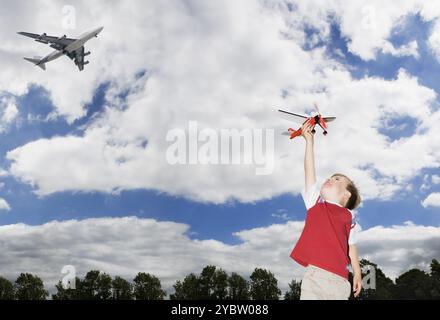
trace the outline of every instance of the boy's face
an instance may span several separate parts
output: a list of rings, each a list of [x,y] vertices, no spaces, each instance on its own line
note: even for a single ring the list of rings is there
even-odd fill
[[[320,193],[324,200],[330,201],[332,202],[336,202],[344,206],[347,202],[350,197],[350,192],[346,188],[349,182],[347,178],[342,176],[336,175],[327,179],[321,187]]]

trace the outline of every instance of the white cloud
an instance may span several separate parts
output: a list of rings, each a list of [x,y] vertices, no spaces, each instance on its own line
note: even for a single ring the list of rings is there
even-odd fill
[[[11,209],[8,203],[5,199],[1,198],[0,199],[0,210],[4,210],[9,211]]]
[[[415,8],[413,4],[398,5],[394,2],[377,11],[377,31],[372,32],[359,25],[363,16],[364,1],[343,7],[339,1],[323,6],[313,2],[298,2],[296,11],[290,12],[279,2],[264,1],[265,8],[260,2],[248,0],[238,2],[228,1],[212,3],[195,1],[181,2],[139,2],[137,12],[132,12],[133,3],[121,1],[108,6],[98,4],[93,8],[79,1],[75,6],[80,14],[78,24],[81,28],[92,21],[105,27],[102,36],[90,43],[92,54],[86,73],[78,73],[67,59],[54,62],[45,74],[22,61],[7,64],[7,70],[1,74],[0,89],[24,94],[23,82],[35,82],[47,88],[59,113],[71,120],[84,114],[83,104],[90,100],[96,87],[104,81],[110,81],[106,107],[81,136],[68,136],[31,142],[8,152],[8,159],[12,161],[10,172],[17,178],[34,186],[40,195],[72,190],[110,192],[140,188],[151,189],[200,201],[222,203],[233,198],[246,202],[266,199],[287,192],[299,192],[302,187],[302,141],[290,141],[276,134],[275,172],[268,176],[255,176],[255,167],[245,165],[225,166],[200,165],[171,166],[166,163],[166,133],[173,128],[187,128],[189,120],[197,120],[201,128],[275,128],[278,133],[292,125],[277,117],[273,107],[282,106],[301,113],[317,99],[324,112],[339,117],[331,126],[329,137],[317,136],[317,163],[320,176],[326,176],[333,172],[342,171],[353,177],[360,187],[364,199],[392,197],[424,168],[438,167],[439,149],[433,141],[438,129],[427,124],[440,115],[429,108],[436,98],[436,93],[402,70],[393,81],[370,77],[354,80],[343,66],[325,56],[325,50],[318,48],[309,52],[302,50],[303,39],[302,30],[288,27],[308,23],[328,36],[330,22],[328,16],[332,12],[339,15],[343,34],[351,39],[350,49],[366,59],[382,48],[394,24]],[[417,130],[412,136],[392,141],[377,130],[389,120],[407,115],[418,121]],[[60,24],[49,17],[58,17],[60,6],[49,6],[47,11],[40,9],[23,28],[58,33]],[[28,50],[42,50],[41,45],[31,49],[27,39],[6,38],[0,53],[12,59]],[[34,4],[19,2],[19,7],[11,6],[8,16],[22,16],[35,10]],[[135,80],[135,73],[146,69],[145,76]],[[122,101],[118,95],[129,90],[127,101]],[[283,89],[288,94],[284,100],[280,95]],[[395,55],[406,51],[393,48]],[[283,32],[292,38],[282,37]]]
[[[303,228],[303,222],[291,221],[266,227],[240,231],[234,234],[243,242],[236,245],[229,245],[219,241],[189,239],[189,225],[171,222],[161,222],[151,219],[141,219],[133,217],[123,218],[104,218],[79,221],[74,220],[61,222],[54,221],[43,225],[35,226],[19,224],[0,227],[0,237],[3,253],[0,258],[2,269],[2,275],[14,280],[20,272],[31,272],[39,275],[45,280],[47,287],[53,290],[53,285],[62,278],[61,270],[64,265],[75,265],[78,276],[82,276],[91,269],[98,269],[114,275],[120,275],[130,280],[140,271],[152,273],[159,277],[168,294],[173,292],[172,286],[175,282],[191,272],[199,273],[204,266],[212,264],[222,268],[228,272],[236,272],[248,277],[255,267],[270,269],[278,279],[280,288],[285,292],[291,279],[301,279],[304,270],[291,259],[289,255]],[[360,232],[358,240],[360,257],[366,257],[378,265],[389,277],[393,278],[413,267],[417,267],[426,269],[432,258],[438,258],[439,228],[419,226],[409,223],[402,226],[377,227]]]
[[[429,175],[427,174],[425,174],[423,178],[423,184],[421,185],[419,190],[422,191],[428,190],[430,188],[429,181]]]
[[[428,40],[428,44],[430,48],[440,63],[440,19],[437,18],[435,22]]]
[[[16,118],[18,114],[19,113],[16,105],[16,101],[14,97],[6,96],[2,97],[0,97],[0,133],[6,131],[11,124]]]
[[[2,119],[2,121],[6,123],[10,123],[13,119],[14,120],[18,113],[18,109],[17,109],[16,105],[13,100],[11,100],[4,104],[6,104],[6,106],[3,112]]]
[[[284,220],[286,221],[290,219],[289,215],[285,209],[278,209],[276,212],[276,213],[271,214],[272,217]]]
[[[431,207],[429,206],[436,207],[440,207],[440,193],[438,192],[434,192],[427,196],[422,202],[423,207]]]
[[[314,42],[327,41],[330,35],[330,24],[335,22],[339,25],[342,36],[348,40],[348,50],[364,60],[374,60],[378,53],[382,52],[396,56],[410,56],[419,57],[417,41],[413,40],[398,48],[394,47],[390,40],[393,33],[401,31],[406,25],[408,17],[419,15],[424,22],[435,22],[427,43],[435,55],[440,59],[440,12],[437,0],[410,0],[406,1],[390,0],[385,2],[378,0],[343,1],[343,0],[330,1],[310,0],[306,1],[298,0],[289,2],[294,9],[292,13],[287,5],[277,0],[265,0],[278,10],[282,11],[289,24],[288,32],[292,38],[304,44],[308,43],[311,37]],[[314,28],[317,32],[308,38],[299,31],[305,27]]]
[[[297,31],[305,26],[316,29],[317,33],[313,34],[313,38],[319,37],[323,41],[329,40],[331,24],[336,22],[340,28],[341,35],[348,40],[348,50],[364,60],[373,60],[379,52],[387,53],[396,56],[411,55],[417,58],[419,55],[417,51],[417,43],[413,40],[399,48],[395,48],[389,39],[394,32],[405,26],[406,16],[420,14],[424,20],[430,21],[440,16],[439,10],[431,10],[437,5],[435,0],[422,1],[418,0],[401,2],[397,0],[383,2],[378,0],[342,1],[322,1],[318,0],[300,1],[290,1],[294,8],[293,12],[289,11],[288,6],[283,5],[277,0],[272,1],[266,0],[279,10],[281,9],[288,20],[292,38],[307,44],[309,39],[304,35],[300,36]]]
[[[232,90],[226,95],[236,97],[241,103],[243,112],[254,112],[255,116],[251,120],[232,110],[232,116],[221,118],[225,111],[218,103],[222,94],[215,87],[208,93],[193,92],[193,82],[180,84],[184,88],[182,97],[170,95],[165,89],[170,82],[153,77],[146,81],[144,88],[129,96],[130,107],[123,111],[109,109],[80,137],[69,136],[31,142],[8,153],[8,158],[13,161],[9,171],[27,183],[34,185],[41,196],[56,192],[74,190],[111,192],[115,190],[141,188],[154,189],[200,201],[224,202],[232,197],[241,201],[253,201],[267,198],[286,192],[299,192],[302,187],[302,141],[291,141],[282,136],[276,135],[275,172],[268,176],[256,176],[253,166],[237,165],[189,165],[171,166],[166,163],[165,154],[169,143],[165,142],[166,131],[171,127],[186,128],[189,120],[200,116],[201,128],[228,128],[235,124],[240,129],[244,127],[273,127],[280,131],[290,124],[276,117],[271,110],[255,110],[255,104],[246,101],[248,95]],[[392,118],[406,115],[414,118],[424,124],[426,114],[430,114],[429,105],[436,95],[433,91],[418,84],[416,79],[402,71],[396,80],[390,81],[374,78],[352,80],[348,73],[342,70],[326,69],[320,81],[329,90],[329,94],[319,96],[326,108],[340,119],[331,124],[329,137],[316,136],[318,172],[321,177],[342,170],[352,176],[359,185],[364,198],[390,198],[396,191],[406,188],[408,181],[419,173],[422,168],[437,166],[438,162],[432,142],[432,128],[399,140],[391,141],[377,130],[383,117]],[[212,105],[209,119],[203,117],[196,105]],[[184,102],[185,108],[166,108],[178,101],[191,101],[195,99],[203,101],[189,105]],[[307,98],[311,100],[312,96],[296,96],[286,98],[286,104],[295,104]],[[278,100],[277,95],[260,98]],[[158,105],[163,105],[159,113],[154,113]],[[225,108],[234,101],[223,103]],[[147,148],[141,143],[148,139]],[[331,161],[338,156],[339,162]],[[339,154],[348,154],[341,158]]]
[[[5,177],[9,175],[9,172],[0,167],[0,177]]]
[[[388,39],[391,35],[393,29],[403,17],[409,14],[413,14],[417,13],[419,1],[407,1],[403,2],[397,1],[389,1],[385,3],[378,1],[356,1],[350,2],[338,1],[341,19],[341,30],[342,34],[349,37],[348,49],[353,53],[365,60],[371,60],[375,58],[378,51],[381,50],[384,52],[399,56],[401,55],[416,54],[417,45],[414,48],[414,43],[409,43],[402,48],[396,50],[392,45]]]
[[[440,184],[440,176],[438,175],[432,175],[432,183],[435,184]]]
[[[405,45],[403,45],[399,48],[395,48],[392,44],[388,42],[389,43],[384,44],[382,50],[384,53],[388,53],[392,55],[400,57],[403,56],[412,56],[416,58],[419,58],[420,56],[417,49],[418,49],[418,45],[416,40],[414,40]]]

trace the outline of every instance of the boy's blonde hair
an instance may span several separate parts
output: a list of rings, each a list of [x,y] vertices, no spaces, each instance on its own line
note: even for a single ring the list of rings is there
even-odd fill
[[[343,174],[337,173],[332,175],[332,177],[336,176],[340,176],[346,178],[348,182],[346,187],[347,191],[349,191],[351,195],[347,202],[345,206],[347,209],[352,210],[356,208],[360,205],[361,201],[361,196],[360,198],[359,192],[356,186],[352,180],[345,175]]]

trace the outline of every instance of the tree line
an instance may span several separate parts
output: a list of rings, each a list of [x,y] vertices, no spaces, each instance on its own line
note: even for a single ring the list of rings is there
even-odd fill
[[[282,298],[286,300],[297,300],[300,296],[301,281],[292,280],[289,284],[289,288],[283,295],[278,286],[278,281],[272,272],[256,267],[248,279],[234,272],[230,274],[216,266],[208,265],[198,274],[191,273],[179,280],[173,286],[175,292],[169,295],[170,300],[198,300],[202,299],[231,300],[278,300]],[[118,276],[112,277],[108,274],[95,270],[91,270],[83,278],[75,277],[74,289],[65,288],[60,280],[55,287],[56,292],[50,296],[54,300],[161,300],[167,298],[167,292],[163,290],[159,278],[148,273],[140,272],[130,281]],[[402,274],[393,281],[384,274],[380,268],[375,264],[364,259],[360,261],[361,267],[370,266],[374,268],[376,289],[363,289],[359,299],[440,299],[440,263],[434,258],[430,264],[430,273],[417,269],[412,269]],[[14,282],[0,276],[0,300],[45,300],[49,298],[49,293],[45,288],[43,281],[36,275],[25,273],[21,273]],[[368,277],[368,270],[363,276]],[[352,281],[352,274],[350,273],[350,281]]]

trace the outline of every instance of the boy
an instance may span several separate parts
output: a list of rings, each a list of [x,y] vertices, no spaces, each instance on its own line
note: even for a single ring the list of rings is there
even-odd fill
[[[345,300],[349,299],[351,287],[348,278],[347,266],[350,262],[353,270],[353,289],[355,298],[359,295],[362,285],[362,279],[353,232],[352,215],[350,210],[355,209],[360,203],[360,197],[354,184],[349,178],[341,174],[336,174],[331,177],[319,188],[315,178],[314,155],[313,145],[314,140],[310,125],[307,121],[302,127],[302,135],[306,141],[305,158],[304,166],[305,170],[305,188],[302,194],[307,208],[307,215],[305,225],[301,235],[290,256],[297,262],[307,268],[301,286],[301,300],[320,299]]]

